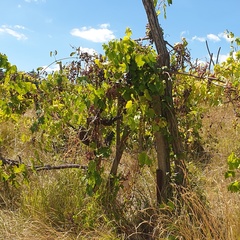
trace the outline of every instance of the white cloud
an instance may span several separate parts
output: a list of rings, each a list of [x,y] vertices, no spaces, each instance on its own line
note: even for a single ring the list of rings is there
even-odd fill
[[[218,62],[221,63],[226,61],[226,60],[229,56],[229,54],[220,54],[218,58]]]
[[[206,37],[199,37],[195,35],[191,40],[193,41],[197,41],[204,42],[207,40],[215,42],[218,42],[222,40],[220,39],[224,39],[229,42],[233,40],[232,38],[228,38],[228,34],[226,33],[219,33],[218,35],[211,33],[209,35],[208,33]]]
[[[43,66],[42,67],[42,71],[49,73],[53,73],[53,72],[61,70],[60,69],[59,64],[51,64],[53,65],[45,66],[47,65]]]
[[[216,35],[214,34],[208,34],[207,37],[207,39],[214,42],[218,42],[222,40]]]
[[[222,40],[223,39],[227,41],[228,42],[230,42],[234,40],[234,38],[230,38],[228,34],[229,33],[224,32],[220,33],[216,35],[217,34],[213,34],[211,33],[206,35],[208,36],[204,37],[198,37],[196,36],[192,37],[193,42],[194,40],[202,42],[206,41],[206,39],[207,39],[214,42],[218,42]],[[183,31],[181,34],[184,33]]]
[[[196,41],[205,42],[207,40],[203,37],[199,37],[196,36],[192,37],[193,42],[195,39]]]
[[[180,37],[182,37],[186,35],[189,35],[189,31],[183,30],[185,31],[183,31],[180,33]]]
[[[19,29],[24,29],[22,30],[27,29],[23,26],[19,25],[15,25],[14,28]]]
[[[98,29],[90,27],[83,27],[79,29],[77,28],[72,29],[70,32],[71,35],[89,40],[89,41],[102,43],[114,39],[115,37],[112,30],[109,29],[110,25],[108,24],[101,24],[99,28]]]
[[[228,33],[224,32],[223,33],[219,33],[218,35],[219,37],[224,39],[228,42],[230,42],[234,40],[234,38],[230,38],[228,35]]]
[[[226,60],[229,56],[229,54],[219,54],[218,59],[218,63],[221,63],[226,61]],[[215,54],[213,57],[213,61],[216,62],[217,58],[217,57]]]
[[[16,25],[12,27],[13,26],[2,25],[0,28],[0,33],[5,34],[6,34],[10,35],[14,37],[18,40],[26,40],[28,39],[26,35],[16,30],[21,30],[25,29],[25,27],[18,25]]]
[[[23,0],[28,3],[35,2],[35,3],[46,2],[46,0]]]
[[[82,52],[86,52],[90,54],[91,55],[97,54],[96,50],[95,50],[92,48],[86,48],[80,47],[80,51]]]

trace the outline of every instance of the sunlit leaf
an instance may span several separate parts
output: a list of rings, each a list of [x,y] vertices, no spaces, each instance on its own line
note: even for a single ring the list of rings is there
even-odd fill
[[[129,39],[131,37],[132,33],[131,29],[129,28],[127,28],[125,32],[126,35]]]
[[[129,100],[126,104],[125,108],[126,106],[126,109],[132,108],[132,100]]]
[[[140,54],[137,54],[135,58],[135,60],[137,64],[137,65],[139,68],[143,66],[145,63],[143,60],[143,58],[144,56]]]

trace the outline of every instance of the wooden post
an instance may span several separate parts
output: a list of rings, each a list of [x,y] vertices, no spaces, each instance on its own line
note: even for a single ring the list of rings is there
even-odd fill
[[[153,102],[153,107],[156,115],[160,117],[164,117],[167,121],[168,125],[168,129],[170,133],[172,138],[172,143],[168,142],[167,136],[166,136],[161,132],[156,132],[155,134],[157,153],[158,165],[157,176],[158,190],[157,194],[161,194],[161,198],[157,196],[158,203],[160,203],[167,200],[169,192],[170,186],[170,163],[169,154],[170,144],[172,147],[174,152],[177,157],[175,163],[175,172],[179,177],[176,183],[183,186],[184,180],[184,172],[185,168],[183,158],[182,160],[183,150],[181,139],[179,134],[177,121],[174,109],[172,97],[172,81],[169,74],[163,73],[160,76],[162,80],[166,82],[165,92],[165,96],[155,96]],[[163,36],[163,31],[159,24],[157,15],[155,9],[153,0],[142,0],[147,16],[152,38],[152,39],[155,44],[158,55],[158,64],[159,68],[166,67],[166,69],[170,69],[170,57],[167,48],[166,43]],[[164,100],[167,107],[163,107],[162,101]]]
[[[157,169],[156,172],[156,178],[157,182],[156,187],[157,198],[157,202],[160,203],[162,202],[162,195],[163,185],[164,177],[163,173],[161,169]]]

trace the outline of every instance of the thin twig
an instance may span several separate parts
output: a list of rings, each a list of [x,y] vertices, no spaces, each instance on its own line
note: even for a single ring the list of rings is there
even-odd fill
[[[215,64],[212,58],[213,56],[213,55],[210,51],[207,40],[206,42],[206,46],[210,57],[210,61],[209,65],[211,66],[211,62],[212,62],[214,67]]]
[[[220,46],[217,53],[216,64],[218,64],[219,57],[221,48]]]

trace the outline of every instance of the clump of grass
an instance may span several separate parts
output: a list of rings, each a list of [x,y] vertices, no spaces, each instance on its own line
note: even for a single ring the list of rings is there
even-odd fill
[[[203,120],[203,131],[202,135],[205,142],[205,146],[211,156],[211,160],[202,173],[205,178],[206,183],[203,187],[210,206],[214,215],[218,216],[224,223],[224,227],[228,233],[227,239],[231,239],[235,240],[240,238],[240,208],[239,204],[240,198],[240,193],[232,193],[227,190],[228,181],[224,176],[227,169],[227,158],[231,152],[236,152],[239,148],[240,137],[239,132],[239,120],[235,115],[231,105],[227,105],[211,109]]]
[[[0,156],[8,155],[10,157],[14,154],[16,145],[17,144],[16,140],[18,137],[18,132],[16,131],[16,127],[13,122],[9,121],[7,121],[1,123],[0,132]]]
[[[88,232],[97,231],[98,229],[102,230],[104,225],[105,231],[114,231],[113,226],[105,213],[100,201],[98,195],[90,197],[86,193],[86,181],[84,180],[84,176],[79,169],[67,169],[64,171],[59,171],[50,173],[48,172],[44,172],[34,178],[22,193],[21,200],[21,209],[25,216],[30,216],[52,226],[59,231],[69,231],[76,235],[83,232]]]
[[[225,227],[226,223],[216,216],[214,214],[204,200],[203,202],[200,196],[190,189],[184,189],[168,202],[159,206],[150,206],[146,208],[138,208],[131,217],[129,225],[131,229],[130,229],[125,226],[125,232],[127,235],[125,239],[129,239],[133,240],[138,239],[183,239],[187,240],[196,239],[206,240],[215,239],[222,240],[234,238],[229,238],[228,231]]]
[[[174,218],[175,218],[174,224],[177,231],[177,235],[175,236],[180,236],[184,239],[217,239],[221,240],[227,239],[227,232],[221,220],[216,216],[212,213],[211,208],[207,205],[205,201],[202,201],[201,196],[190,190],[186,190],[181,193],[176,210],[179,211],[179,216],[175,214]]]
[[[72,240],[74,239],[71,235],[66,232],[59,232],[50,226],[45,224],[41,221],[39,221],[31,219],[31,217],[27,218],[22,216],[22,214],[17,211],[4,210],[0,210],[0,238],[6,240],[27,240],[31,239],[46,240]]]

